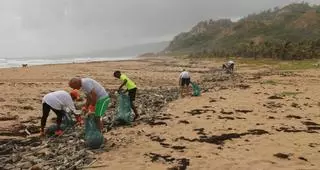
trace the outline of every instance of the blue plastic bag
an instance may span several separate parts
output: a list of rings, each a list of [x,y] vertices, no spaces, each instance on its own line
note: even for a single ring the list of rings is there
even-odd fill
[[[191,95],[196,96],[200,96],[201,94],[201,87],[200,89],[199,85],[195,84],[197,83],[191,82],[192,88],[193,90],[193,94]]]
[[[63,129],[63,131],[67,129],[68,128],[73,127],[76,123],[72,118],[70,113],[66,112],[62,119],[62,121],[60,127],[62,131]],[[57,124],[53,124],[51,125],[47,128],[46,133],[49,136],[51,136],[55,135],[55,132],[58,128]]]
[[[96,149],[100,148],[103,143],[104,143],[104,139],[103,135],[100,131],[99,127],[97,126],[96,119],[94,115],[90,115],[85,118],[85,139],[86,145],[92,149]]]
[[[130,123],[134,120],[133,119],[131,108],[131,104],[129,96],[123,93],[119,93],[119,95],[117,97],[117,103],[116,112],[115,121],[116,121],[122,124],[132,124]]]

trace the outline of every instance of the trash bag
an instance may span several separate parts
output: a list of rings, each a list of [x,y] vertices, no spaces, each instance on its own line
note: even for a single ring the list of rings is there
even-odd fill
[[[71,114],[67,112],[67,114],[66,112],[62,119],[62,124],[66,125],[67,127],[71,127],[75,125],[76,123],[77,122],[73,120]]]
[[[200,96],[201,92],[201,87],[200,89],[199,85],[195,84],[197,83],[191,82],[193,93],[192,95],[195,96]]]
[[[49,126],[46,131],[46,134],[50,137],[55,135],[55,131],[58,129],[57,124],[53,124]],[[61,130],[63,130],[63,131],[67,129],[67,125],[63,124],[60,125]]]
[[[96,149],[100,148],[103,143],[104,143],[104,139],[103,135],[100,131],[99,127],[97,126],[95,117],[94,115],[90,115],[85,118],[85,141],[87,146],[92,149]]]
[[[119,93],[119,95],[117,97],[117,103],[116,112],[115,121],[116,121],[121,124],[131,124],[132,120],[133,122],[133,117],[131,109],[131,104],[129,96],[123,93]]]
[[[62,121],[60,127],[62,131],[66,130],[66,129],[74,126],[76,122],[72,119],[71,114],[66,112],[62,119]],[[59,128],[57,128],[57,124],[53,124],[51,125],[47,128],[46,133],[49,136],[53,136],[55,135],[55,131]]]

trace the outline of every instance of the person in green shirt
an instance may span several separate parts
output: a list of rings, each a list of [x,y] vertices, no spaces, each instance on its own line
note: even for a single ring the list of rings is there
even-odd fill
[[[114,77],[115,77],[123,81],[123,82],[118,89],[119,92],[121,90],[123,86],[127,86],[125,87],[127,88],[125,92],[129,91],[128,92],[128,94],[130,99],[131,107],[135,115],[134,118],[135,121],[139,116],[139,115],[136,108],[134,103],[136,95],[137,88],[135,83],[131,80],[124,74],[123,74],[119,71],[115,71],[114,73]]]

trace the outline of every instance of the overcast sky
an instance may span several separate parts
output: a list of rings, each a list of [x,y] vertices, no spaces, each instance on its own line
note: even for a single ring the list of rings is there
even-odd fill
[[[77,53],[99,49],[108,49],[140,43],[169,40],[178,33],[183,31],[187,31],[199,21],[208,19],[231,18],[238,18],[252,13],[298,1],[292,0],[0,0],[0,58],[51,55],[73,53]],[[308,2],[320,4],[320,0],[305,0]]]

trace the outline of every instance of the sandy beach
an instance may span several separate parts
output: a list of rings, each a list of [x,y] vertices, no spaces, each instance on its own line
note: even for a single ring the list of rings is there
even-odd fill
[[[19,116],[13,120],[1,120],[0,127],[0,133],[21,125],[23,121],[41,116],[41,98],[50,91],[61,90],[71,90],[68,86],[68,80],[74,76],[89,77],[97,80],[107,89],[116,89],[121,82],[113,77],[113,71],[120,70],[137,83],[140,92],[148,89],[173,88],[177,87],[179,74],[183,68],[190,71],[193,81],[198,82],[204,91],[200,97],[191,97],[180,98],[171,102],[167,102],[166,106],[153,113],[155,123],[151,125],[143,121],[152,115],[142,115],[142,119],[131,126],[116,127],[109,132],[104,134],[106,141],[105,147],[96,155],[98,159],[92,166],[102,166],[93,169],[129,169],[133,170],[154,169],[214,169],[225,170],[238,169],[267,170],[320,169],[320,73],[320,69],[295,70],[287,71],[273,69],[271,65],[259,65],[241,64],[236,66],[236,73],[232,76],[221,73],[217,70],[222,64],[222,60],[213,60],[183,59],[164,57],[157,58],[143,58],[135,60],[85,63],[81,64],[66,64],[35,66],[24,68],[12,68],[0,69],[0,88],[1,92],[0,101],[0,117]],[[1,134],[0,139],[17,138],[14,136]],[[55,117],[55,113],[50,112],[50,117]],[[39,125],[39,118],[33,123]]]

